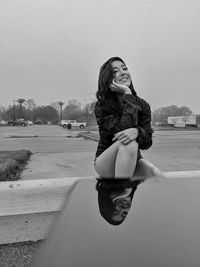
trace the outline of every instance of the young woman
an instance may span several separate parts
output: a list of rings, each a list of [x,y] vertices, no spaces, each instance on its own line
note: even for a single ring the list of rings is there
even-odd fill
[[[103,178],[130,178],[134,176],[145,177],[158,176],[162,175],[158,168],[148,161],[143,158],[140,152],[140,149],[148,149],[152,144],[152,135],[153,131],[151,127],[151,113],[149,104],[144,100],[137,96],[132,83],[132,79],[129,71],[123,60],[118,57],[114,57],[106,61],[100,69],[98,82],[97,101],[95,107],[95,114],[99,130],[100,138],[97,149],[95,159],[95,168],[97,173]]]

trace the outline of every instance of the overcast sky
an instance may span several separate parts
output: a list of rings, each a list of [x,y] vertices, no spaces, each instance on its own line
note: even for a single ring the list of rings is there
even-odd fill
[[[147,100],[153,109],[173,104],[180,106],[186,105],[195,113],[200,114],[200,14],[200,1],[188,0],[148,0],[94,1],[26,0],[22,1],[16,0],[0,0],[0,88],[1,92],[0,105],[6,106],[13,104],[13,100],[19,98],[34,99],[37,105],[47,105],[56,101],[66,102],[74,98],[84,103],[94,99],[97,88],[97,83],[99,68],[107,59],[113,56],[119,56],[123,58],[131,73],[134,86],[139,96]]]

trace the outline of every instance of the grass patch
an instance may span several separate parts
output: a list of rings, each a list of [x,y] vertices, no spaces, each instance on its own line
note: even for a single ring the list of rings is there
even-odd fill
[[[0,181],[11,181],[18,180],[20,177],[20,175],[25,166],[29,159],[32,153],[30,151],[26,150],[19,150],[15,151],[0,151]]]

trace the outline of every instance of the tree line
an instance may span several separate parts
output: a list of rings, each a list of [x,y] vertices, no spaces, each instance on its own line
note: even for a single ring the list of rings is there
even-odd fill
[[[167,125],[168,117],[171,116],[187,116],[192,115],[192,113],[191,109],[185,106],[177,107],[179,106],[173,105],[169,105],[171,106],[163,107],[159,108],[154,110],[152,113],[152,123],[153,125],[158,124],[163,125]]]
[[[44,105],[40,106],[36,105],[35,100],[31,99],[26,100],[21,98],[17,100],[12,104],[7,107],[0,106],[0,121],[3,120],[7,121],[20,119],[22,118],[26,120],[37,121],[41,121],[44,123],[51,122],[52,124],[56,124],[62,119],[70,120],[71,119],[84,122],[87,122],[88,125],[95,123],[94,108],[94,100],[86,104],[82,104],[82,103],[74,99],[70,100],[66,103],[60,101],[54,102],[48,105],[44,106]]]
[[[56,124],[62,119],[70,120],[71,119],[84,122],[87,122],[87,125],[96,124],[94,112],[95,99],[86,104],[83,104],[75,99],[70,100],[66,103],[59,101],[54,102],[49,105],[43,106],[38,106],[33,99],[24,100],[20,98],[6,108],[2,106],[0,108],[0,120],[16,120],[22,118],[26,120],[36,121],[39,120],[46,122],[50,121],[52,124]],[[171,106],[162,107],[155,109],[152,113],[152,124],[154,125],[156,124],[167,125],[167,120],[168,116],[185,116],[192,115],[191,109],[185,106],[179,107],[175,105],[169,105]]]

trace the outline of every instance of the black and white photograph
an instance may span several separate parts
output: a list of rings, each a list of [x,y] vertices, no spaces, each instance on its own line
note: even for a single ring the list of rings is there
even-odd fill
[[[200,215],[199,211],[200,193],[200,11],[200,0],[0,0],[0,174],[0,267],[169,267],[200,267]]]

